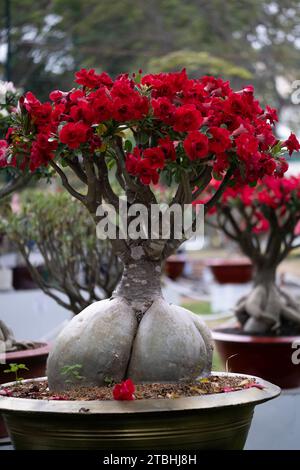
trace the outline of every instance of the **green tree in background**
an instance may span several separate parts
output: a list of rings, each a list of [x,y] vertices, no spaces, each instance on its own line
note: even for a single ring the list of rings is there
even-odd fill
[[[300,34],[300,4],[298,0],[263,1],[259,0],[161,0],[42,0],[38,2],[11,0],[12,10],[12,40],[13,50],[12,59],[13,79],[16,85],[46,96],[54,81],[61,88],[70,88],[72,71],[83,66],[105,70],[114,75],[126,71],[131,72],[141,68],[145,70],[176,69],[185,66],[191,74],[208,73],[220,75],[231,80],[234,86],[242,86],[251,81],[256,87],[259,96],[265,101],[281,108],[287,104],[290,99],[277,88],[279,79],[289,82],[299,78],[300,70],[299,60]],[[4,34],[4,19],[1,15],[0,33]]]

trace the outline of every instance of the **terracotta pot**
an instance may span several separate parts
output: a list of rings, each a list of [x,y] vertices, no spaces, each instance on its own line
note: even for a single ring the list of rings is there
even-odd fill
[[[210,267],[215,279],[218,283],[223,284],[229,283],[236,284],[246,283],[251,281],[253,274],[253,265],[249,260],[240,258],[227,259],[223,259],[214,259],[206,261],[206,265]]]
[[[228,369],[233,372],[251,374],[260,376],[284,389],[288,389],[300,387],[300,365],[293,364],[292,359],[292,354],[296,350],[292,348],[292,344],[296,341],[300,344],[300,336],[288,337],[269,337],[253,336],[241,334],[233,334],[225,331],[226,329],[219,328],[213,331],[213,336],[217,350],[221,357],[224,364],[228,361]]]
[[[182,275],[184,269],[185,263],[185,259],[179,255],[175,255],[168,258],[165,263],[165,271],[167,276],[173,280],[175,280]]]
[[[57,450],[61,449],[72,450],[122,450],[126,451],[139,450],[182,450],[243,449],[251,423],[254,407],[279,395],[281,389],[258,378],[264,389],[251,388],[239,391],[205,396],[173,399],[154,399],[130,401],[65,401],[37,400],[8,397],[0,397],[0,410],[3,414],[15,449],[20,450]]]
[[[50,345],[47,343],[40,343],[39,347],[32,349],[13,352],[10,352],[5,355],[0,354],[0,384],[6,383],[8,379],[13,377],[12,374],[4,373],[4,370],[8,368],[9,363],[25,364],[29,370],[21,370],[20,374],[22,378],[26,379],[39,377],[45,374],[46,363],[50,348]],[[8,434],[4,424],[3,420],[0,415],[0,439],[6,437]],[[2,361],[5,359],[6,363],[2,365]]]

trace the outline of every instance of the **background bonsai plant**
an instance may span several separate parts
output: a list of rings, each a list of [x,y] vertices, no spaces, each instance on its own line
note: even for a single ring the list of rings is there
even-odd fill
[[[83,69],[76,74],[76,82],[81,86],[68,92],[55,91],[50,94],[50,102],[42,103],[30,92],[19,101],[19,110],[9,134],[7,145],[2,151],[5,162],[31,172],[46,165],[60,176],[66,190],[85,205],[97,223],[101,217],[96,215],[97,208],[105,201],[119,211],[119,201],[111,183],[110,174],[114,174],[127,197],[127,209],[137,202],[148,208],[157,201],[151,186],[163,178],[173,189],[173,199],[165,202],[183,205],[199,198],[214,174],[222,180],[218,190],[206,204],[206,211],[213,206],[229,182],[250,183],[267,174],[282,175],[287,167],[281,151],[287,146],[299,148],[296,138],[280,143],[273,135],[271,124],[276,118],[276,112],[268,107],[264,111],[254,97],[252,86],[234,93],[228,83],[212,77],[190,80],[184,72],[130,77],[122,74],[113,81],[107,74]],[[73,319],[59,336],[48,360],[49,388],[58,390],[68,387],[59,371],[66,365],[82,364],[83,385],[105,384],[105,377],[111,377],[117,382],[127,377],[136,382],[189,380],[197,376],[209,374],[211,369],[212,349],[210,332],[198,317],[185,309],[166,303],[162,297],[160,285],[161,264],[184,240],[184,236],[177,238],[174,230],[165,238],[152,239],[150,228],[146,239],[122,238],[119,233],[111,241],[114,251],[124,263],[123,276],[111,299],[94,303]],[[70,168],[87,189],[83,192],[76,189],[66,174],[65,167]]]
[[[12,82],[8,82],[0,81],[0,146],[2,150],[0,150],[0,176],[1,180],[0,191],[0,200],[10,195],[14,192],[25,187],[32,177],[32,174],[23,172],[16,168],[7,168],[4,157],[5,141],[4,139],[7,133],[9,127],[12,121],[11,116],[15,110],[21,93],[17,91]]]
[[[228,187],[214,209],[217,227],[223,231],[230,239],[235,241],[246,256],[251,259],[255,270],[253,290],[239,301],[235,309],[235,313],[245,332],[252,334],[287,334],[299,332],[300,328],[300,304],[276,284],[276,271],[278,266],[294,248],[299,247],[299,242],[296,227],[300,219],[300,177],[290,176],[281,178],[265,177],[254,187]],[[215,191],[220,183],[213,182],[211,190]]]
[[[44,193],[36,191],[31,191],[26,194],[19,213],[14,213],[7,205],[2,209],[0,227],[2,231],[17,247],[24,259],[33,279],[42,290],[59,304],[76,314],[92,303],[111,296],[114,289],[122,273],[122,267],[117,257],[113,254],[111,246],[107,240],[97,239],[94,223],[84,206],[65,193]],[[39,269],[32,260],[31,254],[38,249],[43,259],[43,270]],[[65,296],[58,295],[59,291]]]
[[[16,111],[17,103],[20,95],[14,87],[13,83],[0,81],[0,204],[15,191],[22,189],[29,183],[33,176],[31,173],[26,173],[17,168],[11,167],[8,168],[6,164],[5,155],[6,142],[4,139],[7,133],[9,127],[12,121],[11,117],[13,112]],[[22,349],[29,349],[35,345],[33,343],[15,340],[12,330],[0,320],[0,352],[14,351]]]

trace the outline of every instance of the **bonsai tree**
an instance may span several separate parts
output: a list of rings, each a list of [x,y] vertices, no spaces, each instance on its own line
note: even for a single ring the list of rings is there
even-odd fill
[[[10,195],[15,191],[24,188],[33,176],[29,173],[25,173],[15,168],[7,168],[4,157],[6,145],[4,138],[12,121],[11,116],[15,109],[20,95],[14,86],[12,82],[8,82],[0,81],[0,176],[1,180],[0,191],[0,201],[4,198]]]
[[[276,284],[276,271],[278,266],[299,243],[296,227],[300,219],[300,177],[292,177],[276,178],[271,176],[262,178],[255,187],[228,187],[214,209],[217,228],[222,230],[227,237],[237,243],[245,255],[249,257],[253,264],[255,273],[253,290],[239,301],[235,309],[235,313],[245,332],[252,334],[281,334],[286,331],[291,332],[300,330],[300,304]],[[212,186],[212,192],[216,191],[219,184],[215,182]]]
[[[13,84],[10,82],[6,82],[0,81],[0,203],[14,192],[24,188],[32,178],[32,173],[26,173],[16,168],[7,168],[5,156],[6,148],[7,144],[4,138],[12,121],[11,116],[15,110],[18,101],[19,95]],[[12,351],[20,349],[25,349],[33,347],[33,343],[16,341],[12,332],[3,321],[0,321],[0,352],[8,351]]]
[[[19,213],[14,213],[6,206],[2,212],[1,229],[16,246],[24,259],[32,277],[40,288],[60,305],[76,314],[92,303],[111,296],[114,289],[121,275],[122,269],[119,261],[113,253],[108,240],[101,240],[97,238],[93,221],[84,206],[65,193],[43,193],[35,191],[27,195]],[[44,272],[33,263],[31,255],[37,248],[43,258]],[[58,295],[59,291],[65,296]]]
[[[297,140],[292,138],[282,143],[277,141],[272,132],[272,124],[276,118],[276,112],[268,107],[265,111],[254,97],[252,86],[235,93],[228,83],[212,77],[190,80],[185,72],[129,76],[125,74],[113,80],[106,74],[84,69],[76,73],[76,82],[80,87],[67,92],[55,91],[50,94],[50,102],[42,103],[30,92],[21,98],[15,120],[9,135],[5,155],[6,163],[30,171],[47,166],[59,175],[66,190],[85,205],[97,224],[108,216],[98,209],[105,201],[121,216],[120,204],[110,176],[114,174],[127,199],[125,208],[130,215],[127,224],[136,223],[130,210],[136,204],[149,209],[157,203],[153,187],[161,178],[173,189],[173,196],[166,204],[183,206],[199,198],[215,174],[222,180],[218,190],[206,204],[206,210],[213,207],[229,182],[244,183],[254,182],[266,174],[282,175],[287,168],[282,152],[286,146],[299,148]],[[48,380],[51,389],[60,390],[69,386],[60,372],[65,365],[82,364],[83,385],[103,385],[107,376],[119,381],[127,377],[137,382],[162,382],[188,380],[209,374],[211,370],[212,348],[210,332],[197,316],[183,308],[168,304],[162,297],[160,283],[161,264],[184,240],[184,234],[179,237],[172,222],[172,229],[167,237],[152,237],[150,228],[140,237],[125,236],[119,224],[115,235],[110,240],[113,248],[124,264],[123,276],[111,299],[94,303],[74,318],[58,337],[48,360]],[[79,192],[66,175],[67,166],[87,189]]]

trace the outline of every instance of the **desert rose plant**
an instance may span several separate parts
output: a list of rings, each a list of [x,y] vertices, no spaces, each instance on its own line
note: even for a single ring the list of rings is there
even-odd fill
[[[112,181],[113,175],[127,197],[127,210],[137,203],[148,209],[157,202],[152,186],[164,180],[173,190],[173,197],[165,203],[184,205],[198,199],[214,175],[222,180],[218,190],[206,204],[206,211],[213,206],[229,183],[252,183],[266,174],[282,176],[287,166],[282,154],[287,142],[279,143],[271,130],[277,112],[267,107],[265,111],[254,97],[252,86],[235,93],[228,83],[212,77],[189,80],[185,72],[134,76],[122,75],[113,80],[107,74],[83,69],[76,74],[76,81],[79,87],[68,92],[52,91],[49,102],[42,103],[31,93],[27,93],[20,101],[14,124],[10,130],[6,149],[2,149],[2,165],[14,165],[26,172],[47,166],[59,175],[65,188],[86,206],[97,224],[104,216],[96,214],[98,208],[104,201],[119,211],[119,200]],[[58,337],[48,361],[48,376],[50,389],[63,390],[67,385],[59,372],[65,365],[81,364],[85,385],[104,384],[107,376],[118,382],[129,377],[135,382],[165,382],[191,379],[209,374],[211,369],[212,349],[210,332],[198,317],[185,309],[169,304],[162,298],[160,282],[161,264],[184,240],[172,230],[168,238],[153,238],[149,228],[147,237],[138,238],[117,236],[110,240],[114,250],[124,264],[123,276],[111,299],[94,303],[73,319]],[[78,191],[68,177],[67,166],[85,187],[86,191]]]
[[[8,82],[0,81],[0,204],[15,191],[23,189],[29,182],[32,178],[33,175],[29,173],[25,173],[14,167],[7,167],[5,159],[6,145],[5,136],[12,122],[12,115],[16,110],[16,106],[20,95],[14,86],[12,82]],[[14,351],[20,349],[24,349],[33,347],[33,344],[28,342],[17,342],[10,328],[9,328],[0,319],[0,351]]]
[[[22,189],[27,185],[32,178],[33,175],[29,173],[26,174],[15,167],[10,167],[8,168],[6,164],[2,165],[1,163],[5,162],[4,155],[5,154],[6,142],[4,139],[12,122],[12,116],[16,109],[17,103],[21,93],[15,88],[12,82],[8,82],[0,81],[0,177],[1,181],[0,188],[0,201],[9,196],[15,191]]]
[[[215,214],[216,225],[232,240],[236,241],[244,254],[250,258],[254,266],[254,285],[253,290],[239,301],[235,309],[235,313],[245,332],[252,334],[280,334],[298,332],[300,328],[300,307],[298,302],[276,284],[276,271],[278,266],[294,248],[299,246],[297,225],[300,219],[300,177],[289,177],[277,178],[269,176],[259,181],[255,187],[244,186],[227,188],[211,213]],[[210,186],[213,194],[220,183],[215,182]],[[294,145],[295,141],[293,136],[288,143]]]

